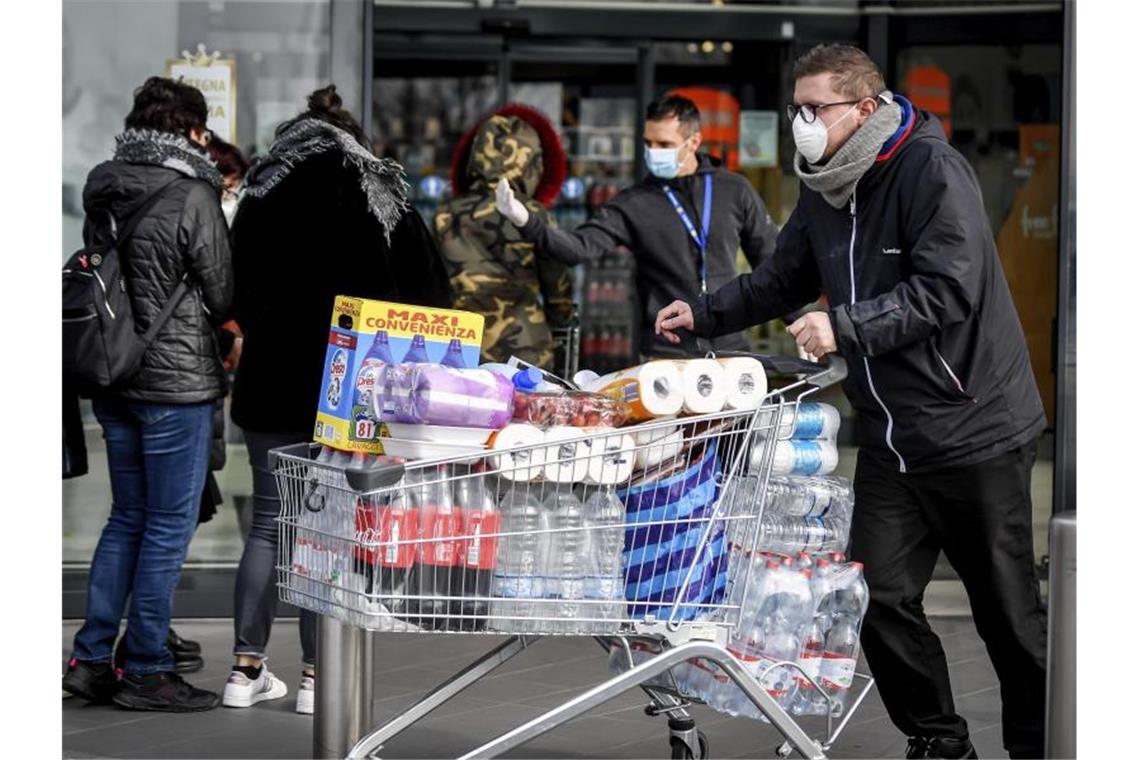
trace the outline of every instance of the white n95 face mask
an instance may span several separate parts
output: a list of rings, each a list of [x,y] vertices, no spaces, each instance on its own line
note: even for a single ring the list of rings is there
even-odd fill
[[[797,115],[792,125],[794,142],[798,151],[809,163],[814,164],[821,160],[826,150],[829,130],[842,121],[857,109],[859,105],[854,105],[841,117],[830,125],[826,127],[818,114],[813,122],[809,123],[805,122],[801,114]]]

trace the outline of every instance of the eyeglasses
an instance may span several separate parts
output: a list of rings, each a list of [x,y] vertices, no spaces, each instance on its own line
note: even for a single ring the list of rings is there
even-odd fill
[[[797,115],[807,124],[813,123],[816,119],[818,110],[840,105],[852,105],[861,102],[861,100],[854,100],[842,101],[818,105],[806,104],[798,106],[794,104],[788,104],[786,107],[786,114],[790,122],[794,121]]]

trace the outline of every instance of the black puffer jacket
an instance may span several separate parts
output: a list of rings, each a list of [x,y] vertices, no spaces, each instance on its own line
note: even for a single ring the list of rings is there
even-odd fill
[[[121,398],[159,403],[186,404],[215,400],[226,395],[226,383],[215,333],[218,321],[226,315],[232,298],[232,275],[228,235],[218,192],[208,182],[188,177],[171,168],[113,160],[99,164],[90,173],[83,193],[86,216],[84,235],[86,244],[109,233],[111,214],[120,228],[151,194],[161,188],[161,196],[138,224],[132,237],[119,250],[138,330],[147,330],[185,274],[192,286],[144,355],[139,370],[114,393]]]

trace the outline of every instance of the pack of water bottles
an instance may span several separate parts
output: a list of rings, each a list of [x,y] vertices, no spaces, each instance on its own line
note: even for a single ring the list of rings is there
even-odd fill
[[[845,562],[841,553],[813,558],[804,552],[795,557],[756,551],[749,552],[733,546],[731,558],[729,605],[721,615],[739,615],[739,623],[731,632],[727,650],[743,664],[781,708],[794,715],[841,715],[846,707],[859,655],[859,634],[868,599],[861,563]],[[714,663],[702,659],[689,661],[672,670],[679,692],[726,714],[766,720],[742,690]]]
[[[835,476],[818,476],[774,475],[768,478],[760,521],[748,520],[730,520],[726,532],[730,542],[747,550],[763,550],[791,555],[805,552],[812,554],[843,551],[848,541],[854,504],[853,491],[849,479]],[[764,479],[750,475],[732,479],[722,497],[732,503],[756,504],[760,502]],[[749,514],[750,510],[725,510],[741,514]]]

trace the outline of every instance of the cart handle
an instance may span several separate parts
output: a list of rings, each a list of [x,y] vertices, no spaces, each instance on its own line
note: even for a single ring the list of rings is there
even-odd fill
[[[394,486],[405,476],[405,464],[386,462],[363,467],[352,465],[345,466],[343,471],[349,487],[360,494]],[[270,450],[268,454],[269,470],[274,473],[283,457],[311,460],[315,444],[304,442]]]
[[[819,389],[826,388],[843,380],[847,375],[847,363],[838,353],[829,353],[821,364],[790,356],[757,354],[749,352],[727,351],[714,352],[709,351],[709,358],[743,357],[756,359],[768,371],[778,375],[791,376],[803,376],[803,382]]]

